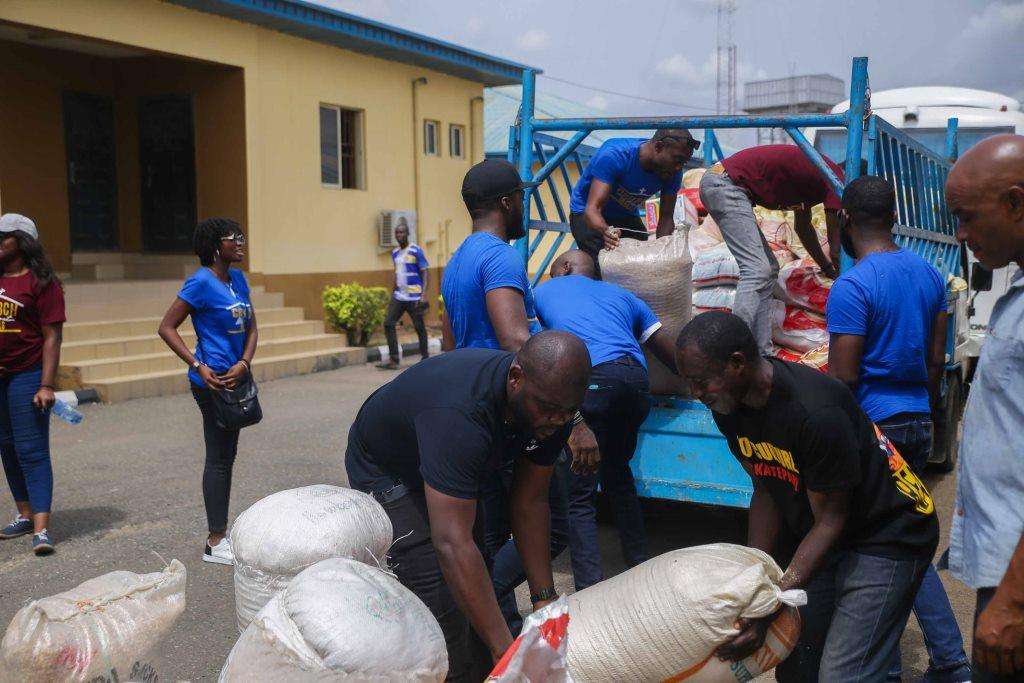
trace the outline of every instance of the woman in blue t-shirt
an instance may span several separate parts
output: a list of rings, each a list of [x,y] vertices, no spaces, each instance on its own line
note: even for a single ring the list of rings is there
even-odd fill
[[[243,261],[245,240],[238,223],[227,218],[212,218],[200,222],[195,230],[193,245],[202,266],[186,281],[161,322],[159,334],[171,349],[190,366],[188,374],[193,395],[202,415],[206,454],[202,486],[209,533],[203,556],[204,561],[232,565],[234,560],[226,530],[233,463],[236,458],[239,430],[222,430],[216,422],[211,391],[230,389],[251,370],[251,362],[256,350],[258,333],[248,285],[242,270],[230,267]],[[187,316],[191,316],[197,339],[194,355],[183,341],[177,329]]]

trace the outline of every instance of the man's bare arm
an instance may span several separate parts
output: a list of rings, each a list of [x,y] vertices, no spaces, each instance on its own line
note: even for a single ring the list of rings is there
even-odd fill
[[[528,339],[530,335],[523,294],[520,290],[510,287],[500,287],[487,292],[485,296],[487,312],[501,348],[506,351],[517,352]]]
[[[865,338],[859,335],[847,334],[830,334],[828,365],[828,371],[831,376],[841,381],[853,391],[859,382],[861,363]]]
[[[618,237],[609,232],[610,227],[603,217],[603,209],[611,195],[611,185],[595,178],[591,184],[584,216],[587,227],[602,237],[606,248],[613,249],[618,245]]]
[[[520,457],[516,462],[510,503],[512,532],[524,569],[531,594],[537,594],[546,589],[553,589],[554,585],[550,554],[550,513],[548,498],[552,468],[535,464]],[[536,603],[535,608],[542,606],[546,603]]]

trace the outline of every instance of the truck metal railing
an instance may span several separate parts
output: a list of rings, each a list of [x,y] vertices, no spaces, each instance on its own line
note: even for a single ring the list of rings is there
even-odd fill
[[[957,150],[957,119],[950,119],[947,134],[947,158],[942,158],[870,112],[870,98],[866,56],[852,61],[849,110],[836,114],[801,114],[777,116],[748,116],[738,115],[544,119],[534,117],[535,72],[524,69],[521,108],[516,123],[510,129],[508,157],[524,179],[543,182],[556,212],[550,216],[540,188],[527,191],[523,201],[526,236],[515,243],[529,270],[531,258],[546,244],[547,251],[533,272],[532,285],[541,279],[569,233],[569,207],[563,205],[562,196],[569,197],[573,187],[573,170],[578,180],[584,166],[576,150],[591,132],[601,130],[645,130],[661,128],[684,128],[703,131],[703,162],[708,166],[724,158],[715,129],[783,128],[841,196],[844,186],[800,129],[807,127],[839,127],[847,129],[846,184],[859,177],[862,155],[866,156],[868,173],[885,176],[895,185],[898,201],[897,242],[930,260],[944,275],[959,274],[961,267],[961,248],[955,239],[955,224],[945,204],[944,183]],[[550,134],[555,132],[572,133],[567,139]],[[531,218],[531,203],[536,209],[536,218]],[[844,253],[843,268],[851,265]]]

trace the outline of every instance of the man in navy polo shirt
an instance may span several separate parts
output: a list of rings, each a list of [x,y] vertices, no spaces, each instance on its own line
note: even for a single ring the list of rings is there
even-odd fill
[[[568,474],[571,557],[576,590],[581,590],[603,580],[598,540],[595,499],[598,481],[611,502],[625,562],[629,568],[648,560],[642,512],[629,463],[635,451],[639,429],[650,409],[648,373],[642,344],[675,373],[674,340],[661,330],[661,324],[649,306],[631,292],[617,285],[598,280],[594,260],[576,249],[560,255],[551,268],[552,279],[536,288],[536,304],[540,320],[545,328],[570,332],[583,340],[590,354],[592,365],[591,379],[581,412],[596,436],[601,456],[597,472],[579,468]]]
[[[659,129],[651,139],[629,138],[614,138],[606,141],[590,161],[573,190],[570,203],[570,226],[578,248],[597,261],[601,248],[615,249],[621,236],[644,241],[648,238],[647,228],[638,213],[649,198],[660,192],[660,212],[656,236],[670,235],[674,230],[673,214],[682,176],[683,167],[700,145],[686,129]]]

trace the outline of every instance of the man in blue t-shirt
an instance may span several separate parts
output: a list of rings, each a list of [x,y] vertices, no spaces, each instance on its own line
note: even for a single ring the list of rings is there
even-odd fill
[[[428,357],[428,340],[423,318],[427,305],[422,299],[427,285],[429,264],[421,247],[409,243],[409,226],[403,217],[395,229],[394,234],[398,247],[392,251],[391,256],[395,272],[395,279],[392,296],[385,318],[384,327],[389,349],[389,361],[378,364],[377,368],[393,370],[398,369],[400,357],[396,331],[396,324],[403,314],[407,313],[412,321],[418,337],[421,360]]]
[[[648,559],[642,513],[629,463],[635,451],[639,430],[650,409],[647,366],[641,344],[675,372],[675,341],[661,330],[661,324],[648,305],[632,293],[617,285],[598,280],[596,266],[592,258],[575,249],[560,255],[551,268],[551,280],[536,288],[536,301],[539,317],[544,328],[570,332],[583,340],[590,354],[593,369],[581,413],[596,436],[601,456],[597,473],[576,467],[568,474],[570,537],[571,557],[576,590],[581,590],[603,580],[598,540],[595,499],[598,481],[611,503],[626,565],[632,568]]]
[[[830,335],[829,373],[850,386],[863,410],[893,444],[920,477],[927,463],[932,441],[931,405],[939,395],[939,385],[944,368],[947,319],[945,284],[939,272],[921,257],[896,245],[892,234],[895,218],[895,194],[889,181],[877,176],[861,176],[845,188],[839,220],[842,246],[858,263],[834,282],[827,304],[827,324]],[[915,611],[929,647],[930,666],[936,679],[955,681],[969,680],[971,674],[961,635],[944,589],[933,567],[928,567],[915,601]],[[901,662],[897,653],[890,675],[898,680]]]
[[[685,129],[659,129],[651,139],[617,138],[607,140],[590,161],[573,190],[570,203],[570,226],[578,247],[597,261],[601,248],[615,249],[621,236],[646,241],[649,232],[639,214],[647,200],[660,192],[660,211],[656,237],[668,235],[674,231],[673,215],[684,166],[701,144]]]

